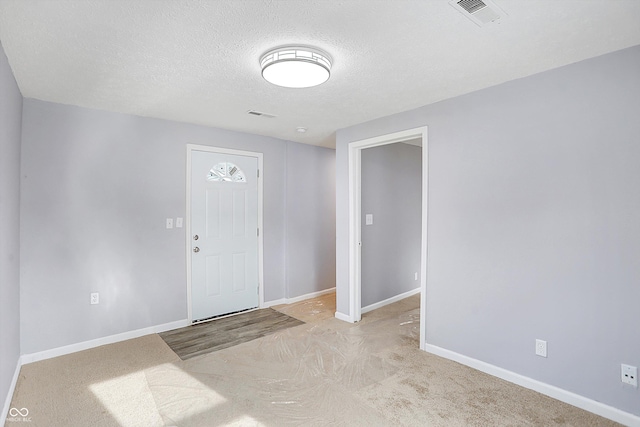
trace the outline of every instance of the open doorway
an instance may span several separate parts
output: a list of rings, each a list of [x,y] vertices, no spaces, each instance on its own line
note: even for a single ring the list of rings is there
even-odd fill
[[[364,215],[362,208],[362,154],[365,149],[403,142],[414,141],[421,141],[422,145],[422,179],[421,183],[422,191],[421,211],[420,254],[419,278],[421,298],[420,311],[420,348],[425,349],[426,291],[427,253],[428,162],[428,150],[427,127],[421,127],[349,143],[349,267],[350,275],[349,279],[350,309],[349,321],[358,322],[362,315],[362,230]]]
[[[361,294],[361,311],[363,315],[368,312],[419,293],[420,289],[421,213],[421,176],[422,170],[421,139],[416,139],[363,149],[361,155],[361,211],[364,219],[361,224],[362,251],[361,260],[362,281]]]

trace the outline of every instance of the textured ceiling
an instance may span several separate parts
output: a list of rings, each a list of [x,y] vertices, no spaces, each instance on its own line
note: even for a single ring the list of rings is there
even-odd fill
[[[344,0],[254,1],[129,0],[0,0],[0,38],[23,96],[48,101],[237,130],[333,148],[336,129],[410,109],[640,43],[640,0],[495,0],[509,16],[498,24],[478,27],[443,0]],[[319,87],[304,89],[286,89],[271,85],[260,78],[259,56],[270,48],[292,43],[314,45],[328,52],[335,60],[330,80]],[[246,114],[250,108],[272,114],[277,118],[262,118]],[[299,125],[309,128],[305,135],[294,131]]]

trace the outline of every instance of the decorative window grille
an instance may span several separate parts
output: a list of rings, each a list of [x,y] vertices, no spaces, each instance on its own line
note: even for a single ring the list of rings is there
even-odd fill
[[[225,182],[246,183],[246,178],[244,173],[239,167],[234,164],[230,162],[220,162],[214,166],[209,172],[207,176],[207,181],[218,182]]]

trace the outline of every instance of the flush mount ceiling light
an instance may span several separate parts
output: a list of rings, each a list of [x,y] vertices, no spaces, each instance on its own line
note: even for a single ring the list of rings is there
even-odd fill
[[[262,56],[260,60],[263,78],[271,83],[280,86],[292,88],[303,88],[315,86],[323,83],[329,79],[331,67],[331,59],[327,54],[316,48],[296,46],[287,46],[278,48],[271,50]]]

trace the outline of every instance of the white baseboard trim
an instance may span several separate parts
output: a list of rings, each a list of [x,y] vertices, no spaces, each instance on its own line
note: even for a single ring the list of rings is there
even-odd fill
[[[331,288],[320,291],[310,293],[296,297],[290,298],[283,298],[267,302],[264,303],[263,308],[267,308],[278,305],[285,304],[290,304],[317,297],[331,293],[336,291],[336,287]]]
[[[118,342],[151,334],[158,333],[183,327],[191,325],[187,318],[183,320],[176,321],[154,326],[126,332],[96,339],[91,340],[56,348],[35,353],[22,355],[22,364],[27,364],[60,356],[104,345]]]
[[[191,324],[187,318],[183,320],[177,321],[113,335],[56,348],[35,353],[22,355],[22,364],[26,364],[48,359],[96,347],[103,345],[110,344],[151,334],[158,333],[179,328],[188,326]],[[263,307],[266,308],[275,305],[284,304],[288,304],[324,295],[335,291],[335,287],[328,289],[292,298],[287,298],[274,301],[266,302]]]
[[[340,320],[351,323],[355,323],[355,321],[349,316],[339,312],[335,312],[335,317],[339,320]]]
[[[260,308],[269,308],[278,305],[286,304],[287,303],[287,299],[285,298],[281,298],[281,299],[269,301],[264,303]]]
[[[9,388],[7,394],[2,411],[0,414],[0,426],[5,426],[7,416],[10,409],[10,405],[12,400],[17,382],[22,364],[22,356],[17,359],[17,365]]]
[[[421,289],[420,287],[412,290],[395,296],[379,302],[369,305],[365,307],[362,307],[361,312],[363,314],[393,303],[394,303],[403,299],[411,296],[420,293]]]
[[[431,344],[426,344],[424,349],[428,352],[462,364],[499,378],[532,390],[609,419],[630,427],[640,427],[640,417],[594,400],[513,372],[460,354]]]

